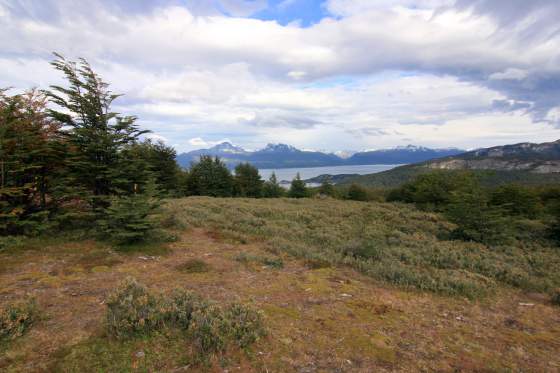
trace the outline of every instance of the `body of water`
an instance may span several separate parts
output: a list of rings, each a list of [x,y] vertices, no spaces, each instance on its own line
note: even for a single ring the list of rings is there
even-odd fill
[[[359,175],[376,173],[392,169],[401,165],[385,165],[376,164],[372,165],[360,165],[338,166],[317,167],[299,168],[264,169],[259,169],[259,173],[264,180],[268,180],[273,171],[279,181],[286,181],[290,182],[296,175],[299,172],[302,179],[307,179],[326,174],[334,175],[343,174],[361,174]]]

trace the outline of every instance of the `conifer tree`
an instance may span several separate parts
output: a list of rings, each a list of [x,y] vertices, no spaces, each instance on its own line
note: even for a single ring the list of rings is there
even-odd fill
[[[242,197],[249,197],[258,198],[262,196],[262,192],[263,182],[257,168],[248,163],[241,163],[236,166],[234,180],[235,184],[236,194]]]
[[[218,157],[214,157],[203,155],[198,162],[193,164],[188,173],[186,183],[186,187],[188,195],[200,195],[218,197],[232,197],[234,186],[232,175],[224,163]]]
[[[51,63],[53,67],[63,73],[68,83],[69,87],[53,86],[46,93],[51,102],[62,110],[50,110],[51,117],[70,129],[65,132],[66,139],[73,150],[70,154],[69,165],[65,182],[77,197],[87,200],[96,212],[101,212],[111,204],[111,196],[124,192],[121,186],[133,184],[130,174],[125,173],[119,165],[119,156],[124,147],[137,141],[140,135],[149,131],[141,131],[135,123],[136,116],[123,116],[111,111],[112,102],[120,96],[108,90],[108,86],[91,68],[87,61],[81,59],[77,62],[69,61],[56,53],[56,59]]]
[[[293,179],[288,193],[288,196],[292,198],[303,198],[308,197],[308,191],[305,183],[301,178],[299,173],[297,173],[296,177]]]
[[[63,163],[64,152],[60,150],[61,142],[59,124],[47,118],[45,109],[46,105],[45,97],[34,89],[26,93],[9,96],[5,90],[0,90],[0,232],[11,234],[24,233],[37,233],[46,228],[45,224],[49,214],[48,209],[54,208],[55,202],[52,196],[46,197],[50,192],[53,180]]]
[[[113,196],[104,216],[98,223],[104,238],[108,238],[121,245],[138,243],[147,240],[149,236],[156,228],[156,218],[157,211],[160,206],[156,185],[154,179],[149,179],[145,184],[145,189],[141,192],[135,192],[131,195],[117,196]]]
[[[284,194],[284,190],[280,185],[274,172],[273,171],[268,181],[266,181],[263,185],[263,197],[266,198],[278,198],[283,196]]]

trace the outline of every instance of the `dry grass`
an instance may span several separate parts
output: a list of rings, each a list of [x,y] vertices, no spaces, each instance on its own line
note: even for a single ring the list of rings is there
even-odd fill
[[[190,228],[180,234],[180,240],[168,245],[165,256],[112,252],[110,262],[92,267],[81,261],[86,257],[95,258],[94,252],[109,249],[88,241],[48,245],[39,251],[23,250],[15,254],[0,253],[0,262],[9,263],[0,274],[0,306],[33,294],[44,317],[24,335],[0,351],[0,370],[9,372],[74,371],[183,371],[191,370],[261,372],[296,372],[469,371],[558,371],[560,367],[560,312],[542,295],[496,284],[492,296],[477,300],[406,290],[387,285],[346,265],[339,266],[309,265],[311,259],[290,256],[269,241],[287,237],[263,236],[219,226],[233,214],[243,214],[237,226],[245,227],[249,215],[257,211],[264,223],[255,220],[250,225],[264,227],[283,202],[199,199],[180,200],[177,208],[206,228],[194,228],[195,222],[189,219]],[[189,344],[179,335],[165,333],[128,341],[113,340],[104,335],[105,300],[116,284],[128,276],[133,276],[154,291],[169,292],[178,286],[223,303],[240,302],[262,310],[269,336],[259,341],[248,353],[233,348],[206,365],[196,366],[189,358]],[[334,217],[362,210],[364,204],[341,202],[309,212],[303,209],[308,202],[300,201],[286,206],[286,220],[294,219],[295,210],[305,217],[318,216],[323,211]],[[409,233],[433,245],[434,228],[445,224],[414,211],[402,210],[396,214],[406,222],[413,221],[427,233]],[[281,256],[284,267],[273,268],[265,265],[247,265],[235,259],[242,254],[259,258]],[[212,268],[209,272],[188,273],[177,271],[176,266],[191,260],[202,260]],[[318,234],[327,231],[309,220]],[[381,211],[390,209],[385,205],[380,205]]]

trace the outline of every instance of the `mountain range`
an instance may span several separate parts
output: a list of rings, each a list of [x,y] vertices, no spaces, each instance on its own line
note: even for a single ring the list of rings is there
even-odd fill
[[[421,162],[436,158],[444,157],[463,153],[464,150],[454,148],[442,149],[433,149],[411,145],[389,149],[373,150],[353,153],[345,152],[329,153],[318,151],[301,150],[287,144],[269,144],[261,150],[249,151],[228,142],[224,142],[207,149],[201,149],[179,154],[176,159],[181,166],[188,167],[192,162],[196,162],[202,155],[218,156],[231,168],[242,162],[249,162],[259,169],[282,168],[295,168],[352,165],[385,164],[403,164]]]
[[[420,174],[429,172],[435,169],[446,170],[471,170],[478,175],[482,183],[488,186],[493,186],[513,182],[523,184],[552,184],[560,182],[560,140],[538,144],[532,143],[523,143],[479,149],[458,154],[397,167],[390,170],[374,174],[360,175],[351,174],[347,175],[321,175],[305,181],[309,183],[320,183],[325,177],[329,177],[334,184],[347,184],[356,183],[381,188],[388,188],[395,187],[414,178]]]

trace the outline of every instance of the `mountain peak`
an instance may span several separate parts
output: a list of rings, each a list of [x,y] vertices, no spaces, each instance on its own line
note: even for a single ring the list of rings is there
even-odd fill
[[[239,153],[243,153],[247,152],[242,148],[237,146],[235,146],[229,142],[226,141],[216,145],[211,148],[210,150],[226,153],[235,153],[233,154]]]
[[[268,143],[265,148],[264,148],[260,151],[267,152],[293,152],[298,151],[298,149],[290,145],[279,143],[278,144]]]

